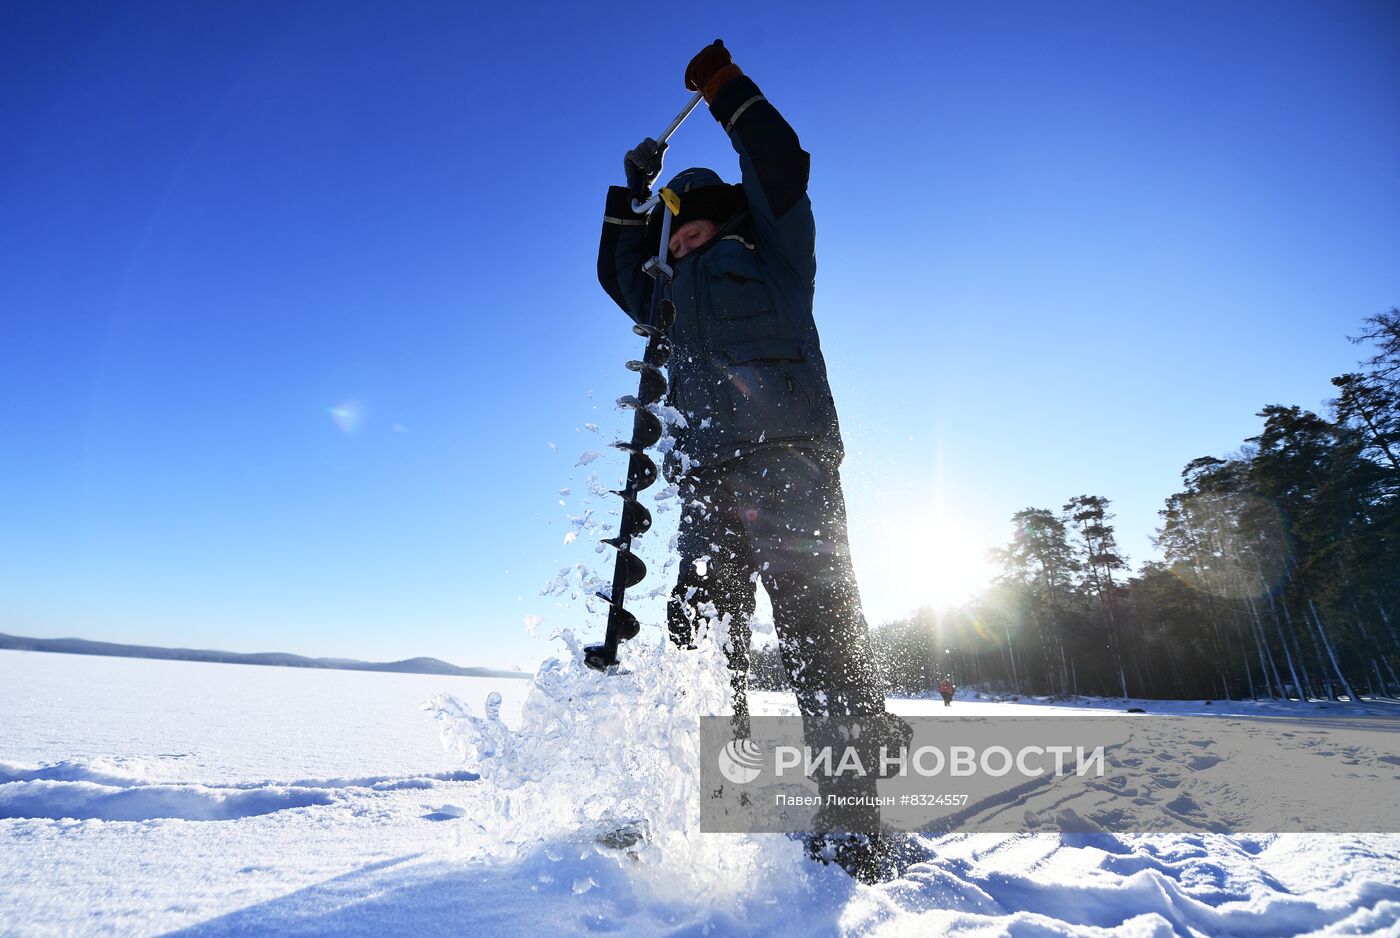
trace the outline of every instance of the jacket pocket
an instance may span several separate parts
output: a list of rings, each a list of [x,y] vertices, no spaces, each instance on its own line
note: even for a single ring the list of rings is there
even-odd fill
[[[764,360],[775,362],[801,362],[807,360],[801,342],[791,339],[772,337],[759,337],[729,343],[721,352],[724,359],[731,364],[744,364]]]
[[[800,344],[786,340],[765,339],[724,348],[720,356],[726,378],[727,408],[730,425],[737,441],[749,443],[784,440],[807,440],[819,434],[817,415],[819,403],[813,384],[812,368]]]
[[[746,319],[773,314],[774,305],[762,271],[753,252],[735,242],[719,244],[704,255],[705,280],[709,308],[715,318],[723,320]]]

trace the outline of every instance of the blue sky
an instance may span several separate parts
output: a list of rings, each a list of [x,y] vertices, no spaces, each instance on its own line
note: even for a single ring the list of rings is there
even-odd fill
[[[1359,352],[1345,341],[1365,316],[1400,303],[1400,9],[1392,3],[983,3],[663,6],[657,27],[604,5],[255,3],[7,4],[0,11],[0,440],[0,632],[374,658],[428,654],[463,663],[534,665],[555,626],[600,634],[601,618],[537,592],[562,566],[603,561],[585,540],[564,545],[589,472],[621,473],[616,456],[575,470],[578,454],[605,445],[639,345],[594,279],[601,201],[627,147],[661,129],[687,99],[679,78],[690,55],[718,35],[789,119],[814,157],[811,190],[818,226],[817,314],[845,434],[853,548],[870,619],[879,622],[977,584],[982,550],[1005,542],[1011,513],[1093,492],[1113,499],[1122,546],[1135,562],[1149,557],[1156,512],[1190,458],[1228,453],[1257,430],[1256,410],[1274,402],[1319,408]],[[675,136],[666,171],[707,164],[733,179],[735,157],[703,108]],[[526,614],[544,618],[535,637],[521,627]]]

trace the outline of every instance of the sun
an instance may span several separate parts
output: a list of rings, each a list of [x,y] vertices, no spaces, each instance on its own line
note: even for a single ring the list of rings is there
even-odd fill
[[[985,558],[994,538],[976,532],[968,524],[939,511],[914,511],[904,513],[890,510],[851,530],[852,550],[868,618],[876,622],[903,616],[922,606],[942,607],[960,605],[985,587],[1001,572]]]

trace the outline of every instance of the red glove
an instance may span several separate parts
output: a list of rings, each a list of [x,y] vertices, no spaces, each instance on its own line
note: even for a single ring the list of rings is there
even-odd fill
[[[725,83],[743,74],[733,62],[729,52],[723,45],[722,40],[717,39],[714,43],[705,47],[693,57],[686,69],[685,76],[686,88],[691,91],[701,91],[707,104],[711,104]]]

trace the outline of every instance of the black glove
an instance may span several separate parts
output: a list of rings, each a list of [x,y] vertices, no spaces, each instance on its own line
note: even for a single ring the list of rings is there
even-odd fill
[[[634,200],[640,202],[650,197],[650,190],[662,170],[663,155],[666,148],[664,144],[659,145],[654,139],[647,137],[635,148],[625,153],[624,166],[628,187]]]

